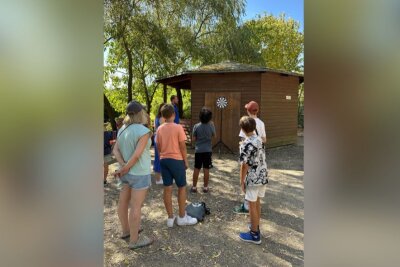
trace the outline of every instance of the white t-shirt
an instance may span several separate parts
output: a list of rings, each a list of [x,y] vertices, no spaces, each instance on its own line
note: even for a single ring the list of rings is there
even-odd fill
[[[256,122],[256,126],[257,132],[259,137],[264,138],[266,138],[266,134],[265,127],[264,123],[258,118],[254,118]],[[246,136],[242,129],[239,134],[239,137],[244,138],[246,138]]]

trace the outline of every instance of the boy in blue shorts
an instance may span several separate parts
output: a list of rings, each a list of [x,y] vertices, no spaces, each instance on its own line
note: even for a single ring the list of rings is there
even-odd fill
[[[197,193],[197,184],[198,178],[201,168],[203,168],[204,180],[203,193],[208,193],[209,170],[212,166],[212,139],[215,135],[215,129],[214,125],[211,120],[212,118],[212,111],[204,106],[201,110],[199,116],[200,122],[193,126],[193,134],[192,139],[195,143],[195,163],[193,175],[193,184],[191,190],[192,193]]]
[[[172,228],[176,217],[176,223],[181,226],[186,225],[193,225],[197,223],[197,219],[187,215],[185,210],[186,206],[186,170],[188,166],[186,147],[186,135],[182,126],[174,123],[175,114],[174,107],[170,104],[165,104],[161,110],[161,114],[166,121],[157,129],[156,140],[160,157],[161,173],[163,178],[164,190],[164,204],[168,215],[167,226]],[[178,218],[173,214],[172,201],[172,189],[173,179],[178,187],[178,198],[179,214]]]
[[[240,182],[242,190],[245,194],[245,200],[247,200],[249,204],[249,210],[251,225],[249,231],[240,233],[239,237],[242,241],[249,242],[256,244],[261,244],[261,235],[259,226],[260,222],[261,209],[260,198],[265,196],[266,186],[268,182],[267,175],[268,177],[267,166],[265,159],[265,152],[262,140],[255,132],[256,126],[256,121],[252,118],[248,116],[244,116],[240,120],[239,124],[246,136],[245,140],[242,143],[240,149],[240,160],[241,164],[240,173]]]

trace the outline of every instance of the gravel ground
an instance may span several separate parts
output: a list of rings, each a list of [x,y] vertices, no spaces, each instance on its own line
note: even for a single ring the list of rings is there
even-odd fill
[[[238,239],[239,232],[246,230],[246,225],[249,220],[249,216],[232,213],[233,207],[243,200],[243,196],[240,192],[239,179],[239,167],[236,156],[225,154],[220,157],[214,153],[213,160],[214,167],[211,172],[210,191],[207,195],[200,192],[196,194],[190,194],[189,190],[192,180],[194,150],[188,150],[190,164],[191,168],[187,169],[188,193],[188,201],[204,201],[211,208],[211,215],[207,216],[205,221],[194,226],[167,228],[166,223],[166,213],[162,200],[162,186],[154,184],[150,190],[142,210],[144,233],[155,238],[155,242],[151,246],[132,251],[127,248],[127,242],[119,239],[120,229],[117,213],[117,207],[119,191],[112,177],[107,177],[110,183],[104,190],[105,197],[104,214],[104,266],[304,266],[304,247],[303,243],[304,229],[303,146],[292,145],[276,148],[268,149],[267,161],[270,177],[266,195],[262,202],[262,210],[261,221],[262,245],[246,244]],[[177,211],[176,188],[174,190],[173,204],[176,215]],[[203,179],[200,173],[198,188],[201,188]],[[115,169],[116,165],[110,165],[110,173]]]

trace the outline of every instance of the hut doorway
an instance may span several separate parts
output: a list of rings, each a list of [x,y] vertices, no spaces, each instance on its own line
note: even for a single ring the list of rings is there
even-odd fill
[[[213,146],[220,140],[233,151],[237,151],[238,143],[239,138],[238,137],[240,129],[238,124],[240,117],[240,108],[241,92],[205,92],[205,106],[211,109],[213,115],[213,119],[216,130],[216,138],[213,139]],[[217,98],[224,97],[227,101],[227,106],[221,111],[221,109],[217,107]],[[221,115],[222,117],[222,124],[221,122]],[[223,129],[221,131],[221,124]],[[232,134],[233,131],[236,134]],[[222,136],[220,137],[221,132]]]

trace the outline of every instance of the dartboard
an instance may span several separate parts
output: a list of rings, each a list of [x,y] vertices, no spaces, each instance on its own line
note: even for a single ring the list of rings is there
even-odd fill
[[[224,109],[228,104],[227,99],[224,97],[219,97],[216,102],[217,107],[221,109]]]

